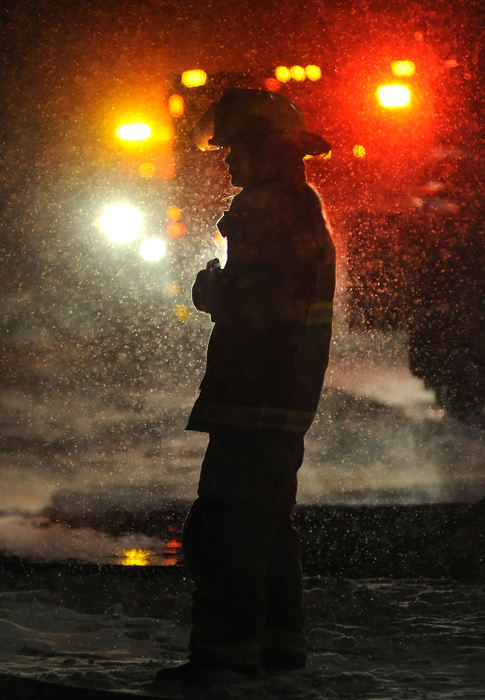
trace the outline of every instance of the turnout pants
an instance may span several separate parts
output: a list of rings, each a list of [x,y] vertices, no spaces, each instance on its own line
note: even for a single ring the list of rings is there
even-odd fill
[[[298,536],[292,524],[291,513],[296,500],[297,472],[303,460],[303,435],[273,430],[247,430],[231,428],[211,432],[201,472],[197,498],[190,511],[183,530],[183,548],[186,565],[195,585],[193,605],[193,623],[190,641],[191,658],[204,664],[240,668],[254,668],[271,659],[300,659],[304,665],[302,593],[302,579]]]

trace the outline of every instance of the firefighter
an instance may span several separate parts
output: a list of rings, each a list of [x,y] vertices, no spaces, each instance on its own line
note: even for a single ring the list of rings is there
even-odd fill
[[[291,519],[297,491],[297,472],[303,460],[303,438],[315,415],[328,362],[335,280],[335,252],[317,193],[306,182],[303,156],[327,153],[331,147],[322,137],[308,132],[298,108],[279,94],[260,90],[228,89],[194,129],[194,138],[201,149],[228,147],[227,163],[233,186],[241,188],[217,226],[227,241],[227,262],[223,270],[216,259],[197,275],[192,294],[196,308],[211,315],[214,325],[208,347],[206,371],[186,429],[207,432],[210,438],[201,471],[198,494],[183,529],[184,559],[195,586],[189,663],[159,671],[160,680],[192,680],[208,668],[227,668],[251,675],[263,667],[291,669],[304,668],[306,659],[303,633],[302,584],[298,538]]]

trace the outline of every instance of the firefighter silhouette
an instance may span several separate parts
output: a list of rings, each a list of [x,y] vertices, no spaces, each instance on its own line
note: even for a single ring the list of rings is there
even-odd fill
[[[308,131],[297,107],[279,94],[259,90],[231,89],[202,117],[192,135],[200,149],[230,147],[226,159],[233,185],[242,188],[218,224],[221,235],[227,238],[228,256],[224,269],[214,259],[197,275],[192,294],[195,307],[209,314],[214,324],[207,351],[207,363],[199,394],[189,418],[187,429],[208,432],[209,441],[201,471],[198,494],[183,529],[184,560],[195,585],[189,662],[182,666],[160,670],[158,679],[189,680],[206,668],[228,668],[249,674],[257,673],[260,667],[301,668],[305,666],[301,568],[298,538],[290,517],[296,500],[297,474],[303,458],[304,436],[314,419],[328,362],[335,280],[335,252],[317,193],[307,184],[303,156],[327,153],[331,146],[321,137]]]

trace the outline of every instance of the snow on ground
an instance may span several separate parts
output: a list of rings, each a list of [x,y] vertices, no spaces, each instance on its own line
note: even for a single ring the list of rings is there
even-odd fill
[[[279,699],[367,698],[375,700],[409,700],[413,698],[468,699],[485,697],[485,591],[483,585],[470,585],[447,581],[342,580],[314,578],[305,580],[309,661],[307,670],[261,677],[252,681],[222,678],[212,688],[196,694],[199,698],[268,700]],[[156,595],[144,601],[147,590],[146,578],[135,572],[121,577],[108,568],[94,577],[78,573],[71,586],[84,590],[84,595],[75,594],[69,602],[69,576],[64,586],[24,589],[28,581],[17,579],[18,586],[0,592],[0,671],[53,681],[103,689],[155,690],[152,682],[157,669],[164,665],[183,661],[189,632],[190,588],[182,573],[157,569]],[[110,598],[97,592],[107,586],[113,588]],[[158,684],[160,694],[169,694],[167,685]],[[192,696],[177,686],[180,698]]]

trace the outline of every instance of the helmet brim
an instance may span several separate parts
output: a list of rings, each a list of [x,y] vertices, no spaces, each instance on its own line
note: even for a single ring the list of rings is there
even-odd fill
[[[218,103],[212,104],[202,116],[190,132],[190,138],[201,151],[216,150],[230,146],[236,141],[241,141],[272,144],[276,148],[294,148],[303,157],[307,155],[314,156],[328,154],[331,148],[330,144],[321,136],[306,130],[303,119],[295,106],[291,105],[295,113],[291,113],[292,121],[301,122],[303,128],[268,129],[267,117],[255,115],[250,126],[246,121],[244,133],[241,129],[235,132],[222,127],[227,119],[236,108],[231,100],[233,91],[227,91]],[[225,110],[221,111],[220,104],[224,105]],[[260,91],[240,91],[247,93]],[[270,102],[270,106],[273,107],[274,102]],[[262,119],[262,123],[258,123],[258,119]]]
[[[289,146],[300,152],[302,157],[308,155],[312,156],[325,155],[329,153],[331,149],[331,144],[319,135],[308,131],[298,130],[284,130],[271,133],[269,139],[276,144],[280,143],[282,147],[285,145]]]
[[[192,141],[200,151],[214,150],[218,150],[224,146],[221,144],[213,144],[213,138],[215,130],[215,119],[217,103],[213,103],[209,108],[202,116],[189,133]]]

